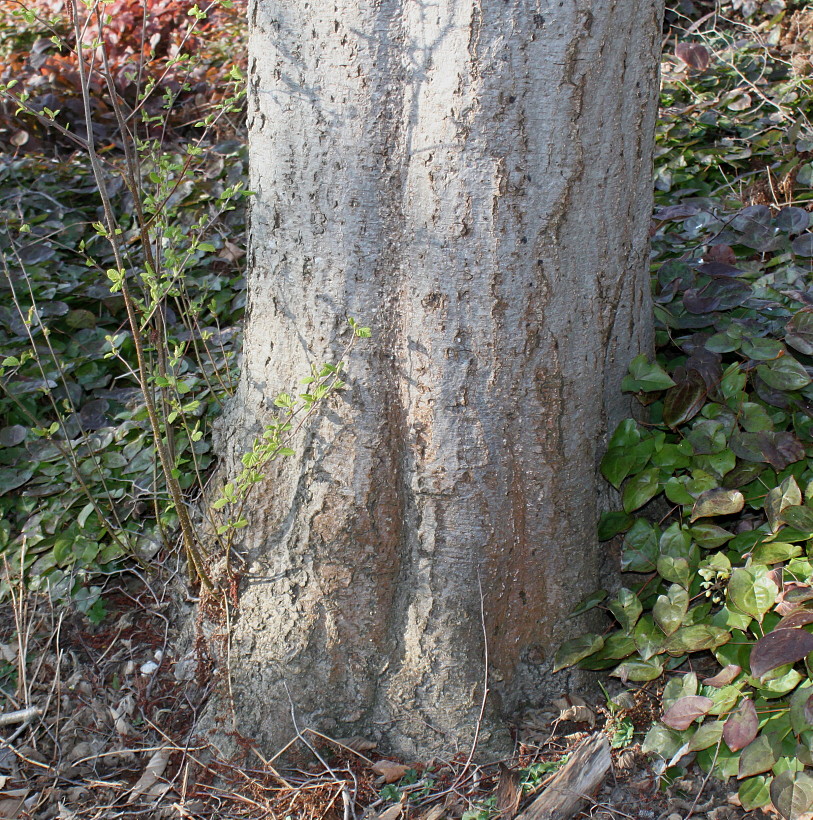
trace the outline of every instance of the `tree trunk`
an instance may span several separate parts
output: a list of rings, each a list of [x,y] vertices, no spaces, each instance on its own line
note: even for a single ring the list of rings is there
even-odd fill
[[[336,737],[363,734],[407,756],[468,750],[480,714],[488,661],[488,697],[480,737],[483,750],[504,745],[503,718],[521,706],[539,703],[563,685],[549,675],[554,648],[575,629],[566,615],[582,594],[600,585],[595,529],[601,503],[597,467],[607,431],[629,410],[618,389],[629,360],[651,344],[647,244],[662,0],[503,0],[411,0],[334,0],[253,0],[251,7],[249,114],[252,179],[249,302],[241,389],[226,421],[225,447],[235,459],[273,413],[273,399],[310,372],[310,364],[335,361],[346,339],[348,315],[374,330],[349,363],[350,386],[302,435],[295,454],[255,495],[243,546],[249,558],[230,655],[239,729],[269,751],[278,749],[293,733],[286,683],[299,721]]]

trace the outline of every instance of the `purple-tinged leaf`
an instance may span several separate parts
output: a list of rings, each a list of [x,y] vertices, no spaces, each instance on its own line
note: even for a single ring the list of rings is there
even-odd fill
[[[802,609],[790,613],[781,619],[777,624],[773,631],[790,628],[797,628],[808,624],[813,623],[813,611]]]
[[[770,787],[771,800],[776,810],[787,820],[797,820],[813,806],[813,776],[803,771],[785,770],[775,777]]]
[[[692,69],[699,71],[703,71],[709,66],[711,58],[708,49],[700,43],[693,43],[679,42],[675,48],[675,55],[688,66]]]
[[[776,224],[779,229],[791,234],[798,234],[806,230],[810,224],[810,214],[802,208],[792,206],[783,208],[776,217]]]
[[[791,243],[793,252],[798,256],[807,257],[805,258],[813,257],[813,234],[810,233],[806,233],[799,236]]]
[[[786,343],[805,355],[813,355],[813,308],[806,307],[800,310],[789,320],[785,327],[786,334],[785,339]]]
[[[699,264],[696,269],[702,274],[713,277],[735,277],[740,275],[745,271],[727,263],[716,261],[710,261]]]
[[[736,752],[750,744],[758,734],[759,720],[753,701],[749,698],[744,698],[736,710],[730,713],[724,725],[723,732],[723,738],[732,752]]]
[[[662,722],[671,728],[679,730],[685,730],[697,719],[706,715],[714,704],[713,699],[703,696],[693,695],[680,698],[662,715]]]
[[[703,377],[695,370],[689,370],[681,373],[680,375],[676,372],[673,377],[677,383],[666,392],[664,400],[663,419],[668,426],[674,428],[694,417],[703,406],[706,395],[706,383]]]
[[[760,678],[773,669],[802,659],[813,650],[813,635],[802,629],[782,629],[767,634],[756,643],[752,649],[750,657],[751,674],[755,677]]]
[[[728,664],[715,676],[704,679],[702,683],[718,688],[722,688],[732,683],[741,672],[741,667],[735,664]]]
[[[699,518],[731,514],[739,512],[744,508],[744,498],[740,490],[720,489],[711,489],[700,494],[694,504],[690,520],[692,522]]]

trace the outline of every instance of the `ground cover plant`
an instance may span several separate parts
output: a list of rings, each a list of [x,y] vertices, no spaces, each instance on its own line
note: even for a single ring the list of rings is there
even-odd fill
[[[0,767],[25,794],[12,795],[19,816],[191,817],[345,816],[348,805],[396,816],[506,818],[543,786],[587,730],[602,728],[612,740],[619,781],[596,797],[595,816],[636,805],[648,812],[718,810],[731,790],[745,810],[771,804],[787,818],[799,816],[813,799],[813,685],[811,681],[813,574],[808,549],[813,540],[813,292],[811,74],[813,15],[800,4],[746,0],[725,3],[675,2],[667,13],[652,242],[658,359],[636,359],[623,388],[640,399],[643,410],[616,430],[602,465],[622,508],[603,517],[599,532],[629,573],[623,589],[598,592],[578,609],[605,608],[618,624],[563,646],[557,662],[613,673],[626,686],[595,709],[572,694],[547,709],[530,710],[517,725],[518,752],[509,769],[476,766],[466,759],[421,763],[388,761],[363,737],[332,740],[304,731],[293,743],[318,761],[315,768],[278,772],[274,765],[239,765],[189,740],[196,714],[211,685],[205,659],[179,656],[166,635],[167,581],[181,567],[177,508],[158,458],[119,270],[153,272],[132,284],[144,335],[148,385],[185,505],[195,497],[211,470],[211,429],[237,375],[243,279],[245,149],[239,100],[241,9],[116,0],[100,33],[77,32],[66,5],[2,3],[0,141],[8,159],[0,168],[0,350],[0,541],[6,574],[0,585],[9,616],[0,626],[2,709],[39,709],[10,741],[20,755]],[[317,370],[303,400],[280,396],[281,424],[244,456],[243,472],[214,493],[209,531],[227,553],[242,522],[240,507],[266,460],[282,453],[288,416],[324,398],[341,374],[332,368]],[[124,147],[134,145],[148,229],[144,242]],[[96,39],[97,70],[83,85],[75,45]],[[112,230],[86,150],[90,133],[104,173]],[[138,110],[132,143],[115,111],[107,77],[124,105]],[[693,761],[720,778],[739,778],[720,791],[685,774]],[[657,782],[648,777],[638,750],[655,755]]]
[[[632,364],[622,389],[637,395],[645,410],[616,429],[601,465],[604,476],[620,493],[621,509],[603,516],[599,537],[622,539],[620,567],[633,578],[617,592],[597,591],[576,612],[604,606],[616,621],[617,629],[584,635],[562,646],[556,664],[609,671],[625,683],[663,682],[661,721],[647,733],[642,750],[658,755],[663,776],[676,776],[691,760],[721,779],[737,778],[739,803],[748,810],[771,805],[784,817],[796,818],[813,808],[813,580],[810,545],[813,540],[813,320],[811,194],[811,13],[766,3],[773,14],[757,28],[709,18],[709,28],[679,40],[672,59],[665,63],[663,99],[667,107],[658,131],[659,159],[653,233],[653,279],[658,355],[654,362],[641,355]]]

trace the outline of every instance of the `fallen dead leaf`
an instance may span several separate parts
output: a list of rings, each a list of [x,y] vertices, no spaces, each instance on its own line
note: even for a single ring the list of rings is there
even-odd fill
[[[152,789],[158,779],[163,773],[169,760],[171,751],[168,747],[163,747],[154,753],[148,762],[145,770],[141,777],[133,787],[127,802],[131,803],[140,795]]]
[[[401,817],[403,810],[402,804],[399,803],[390,807],[376,817],[375,820],[397,820]]]
[[[516,815],[523,793],[519,772],[500,763],[500,772],[499,779],[495,794],[495,808],[501,818],[505,820],[511,820]]]
[[[360,753],[372,750],[377,747],[377,743],[360,736],[354,736],[347,738],[340,738],[336,741],[347,748]]]
[[[386,783],[393,783],[401,779],[407,771],[407,766],[387,760],[381,760],[372,765],[372,769],[376,774],[381,775]]]

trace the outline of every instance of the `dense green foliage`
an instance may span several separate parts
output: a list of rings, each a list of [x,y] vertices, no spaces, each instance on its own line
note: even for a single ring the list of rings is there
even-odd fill
[[[577,614],[602,605],[617,622],[613,630],[579,636],[559,649],[557,665],[609,671],[624,682],[661,682],[663,718],[647,735],[643,748],[660,756],[662,772],[693,759],[720,778],[738,777],[740,802],[748,810],[771,803],[785,817],[795,817],[813,805],[813,567],[813,241],[810,212],[801,206],[811,200],[813,133],[805,116],[813,103],[812,85],[753,38],[737,43],[736,32],[708,34],[698,70],[667,70],[663,93],[665,115],[659,127],[658,198],[653,235],[653,293],[657,333],[657,360],[636,357],[622,386],[644,405],[638,420],[627,419],[614,431],[601,466],[605,477],[619,492],[621,510],[603,515],[598,532],[602,540],[622,539],[621,567],[629,580],[616,592],[599,591],[578,605]],[[753,202],[743,207],[743,193]]]
[[[34,585],[47,584],[58,597],[71,593],[89,605],[99,597],[84,581],[116,570],[123,555],[149,560],[174,532],[178,522],[167,499],[134,368],[132,341],[122,300],[105,272],[114,266],[110,244],[94,226],[99,220],[99,197],[87,161],[19,157],[0,170],[4,199],[0,219],[0,252],[4,259],[4,276],[0,277],[0,347],[3,352],[0,401],[0,534],[5,558],[16,573],[22,561]],[[157,375],[159,357],[165,357],[165,376],[155,383],[170,427],[171,445],[183,489],[194,489],[210,464],[210,421],[232,389],[245,293],[239,261],[244,227],[243,209],[230,210],[234,183],[241,181],[245,168],[244,147],[236,141],[213,146],[194,173],[183,173],[181,162],[164,172],[169,180],[182,176],[173,193],[165,244],[177,274],[158,301],[165,330],[165,349],[148,348]],[[120,181],[109,189],[133,268],[144,264],[132,211],[132,197]]]

